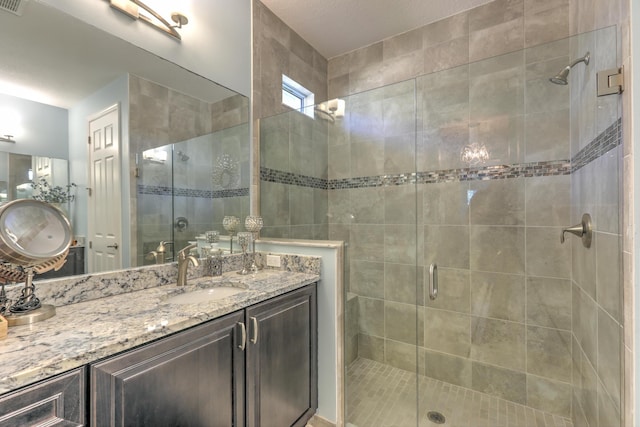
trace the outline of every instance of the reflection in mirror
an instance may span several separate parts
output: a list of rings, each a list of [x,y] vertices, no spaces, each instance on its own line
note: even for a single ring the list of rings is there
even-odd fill
[[[38,194],[35,184],[43,180],[49,188],[60,187],[64,189],[69,185],[68,168],[68,161],[63,159],[12,153],[0,151],[0,203],[18,199],[27,199],[32,198]]]
[[[138,215],[138,240],[141,244],[138,256],[138,265],[157,263],[159,254],[164,254],[164,261],[173,261],[174,253],[208,231],[216,230],[222,235],[224,231],[222,223],[224,216],[233,215],[243,218],[248,215],[249,199],[249,154],[247,144],[242,144],[248,136],[248,125],[244,124],[205,135],[181,142],[147,150],[139,154]],[[224,182],[217,182],[218,175],[224,175]]]
[[[112,193],[121,197],[121,211],[105,216],[121,225],[121,235],[114,239],[108,256],[117,257],[124,268],[144,264],[144,252],[163,241],[176,241],[176,249],[202,232],[216,228],[222,217],[230,213],[242,217],[248,214],[248,157],[249,145],[248,120],[248,99],[236,93],[56,9],[38,2],[29,2],[22,16],[0,12],[0,53],[11,60],[0,63],[0,110],[8,106],[21,116],[19,132],[0,130],[15,135],[15,143],[0,142],[0,166],[14,160],[17,177],[12,177],[8,168],[0,167],[0,201],[27,196],[30,189],[25,187],[24,171],[31,167],[35,181],[39,175],[34,169],[34,158],[60,158],[68,162],[66,177],[54,175],[55,185],[77,184],[77,196],[68,213],[76,239],[88,242],[82,249],[81,261],[84,270],[91,253],[89,248],[92,217],[88,209],[109,211],[111,203],[93,207],[99,189],[90,186],[92,172],[87,137],[90,120],[111,107],[117,106],[120,187]],[[215,189],[213,163],[223,154],[228,154],[237,162],[240,179],[228,189]],[[157,175],[148,168],[162,165],[144,162],[142,152],[169,146],[165,175]],[[186,217],[190,226],[178,233],[173,225],[177,217]],[[178,151],[190,160],[176,164],[175,157]],[[230,176],[226,170],[222,175],[226,181]]]

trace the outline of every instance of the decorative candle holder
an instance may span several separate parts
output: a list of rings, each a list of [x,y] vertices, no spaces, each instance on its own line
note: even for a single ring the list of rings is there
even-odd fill
[[[245,276],[251,272],[250,266],[248,266],[248,262],[247,257],[248,259],[247,249],[252,240],[252,233],[248,232],[239,232],[237,236],[239,244],[242,250],[242,270],[237,273]]]
[[[256,252],[255,247],[255,243],[259,236],[259,233],[263,226],[263,221],[262,217],[258,216],[247,216],[245,219],[245,229],[252,234],[252,259],[251,270],[256,271],[262,268],[257,266],[255,260],[255,256]]]
[[[229,234],[230,238],[230,253],[233,253],[233,237],[236,231],[239,224],[239,219],[234,216],[225,216],[223,219],[223,226]]]
[[[215,230],[211,231],[209,231],[205,232],[205,236],[208,243],[210,244],[217,243],[219,240],[219,232]]]

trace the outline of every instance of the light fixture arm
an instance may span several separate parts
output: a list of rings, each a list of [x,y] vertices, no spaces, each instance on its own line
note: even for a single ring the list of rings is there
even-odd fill
[[[157,12],[140,0],[109,0],[111,6],[134,19],[139,19],[155,28],[160,30],[177,39],[177,40],[181,40],[181,36],[175,28],[180,28],[188,23],[188,19],[185,15],[176,12],[172,13],[171,18],[177,25],[172,25]],[[139,13],[139,7],[152,16],[154,19]]]
[[[16,143],[17,142],[13,139],[13,135],[12,135],[7,134],[1,137],[0,138],[0,142]]]

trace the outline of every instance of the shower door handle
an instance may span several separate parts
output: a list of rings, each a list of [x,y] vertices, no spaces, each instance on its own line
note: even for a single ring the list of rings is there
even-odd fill
[[[429,296],[431,300],[435,300],[438,294],[438,278],[437,265],[434,263],[429,266]]]

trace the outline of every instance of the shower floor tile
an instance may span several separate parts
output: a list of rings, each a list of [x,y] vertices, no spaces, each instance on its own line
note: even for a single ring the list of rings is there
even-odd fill
[[[436,426],[455,427],[573,427],[571,420],[471,390],[422,376],[419,378],[420,402],[420,413],[416,414],[416,399],[417,389],[416,374],[367,359],[359,358],[347,368],[347,427],[432,427]],[[430,410],[440,412],[446,419],[445,424],[438,424],[428,419],[427,415]]]

